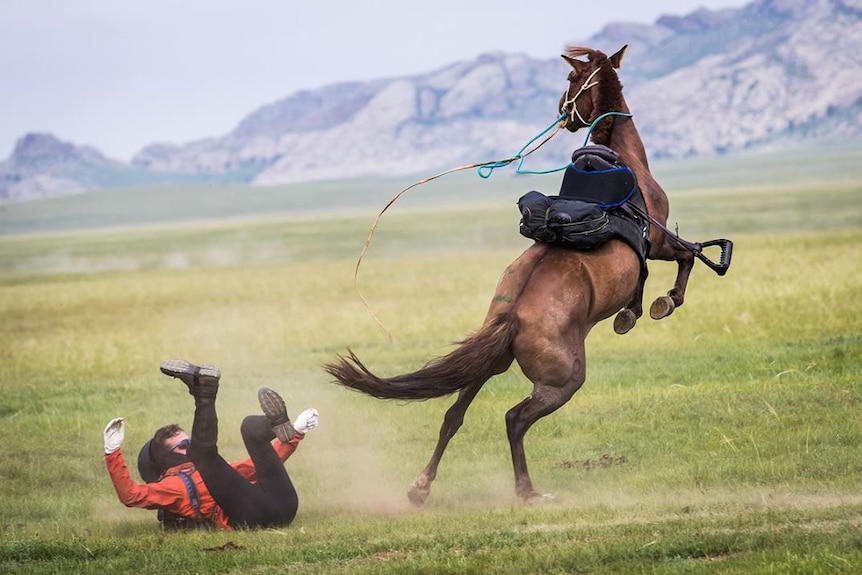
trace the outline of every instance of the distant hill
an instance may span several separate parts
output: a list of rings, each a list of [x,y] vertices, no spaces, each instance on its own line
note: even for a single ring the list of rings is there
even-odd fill
[[[103,188],[124,188],[149,184],[218,181],[231,181],[238,178],[228,174],[178,173],[152,170],[110,159],[93,147],[74,144],[60,140],[51,134],[43,133],[30,133],[19,139],[10,157],[0,164],[0,201],[27,200],[82,193]]]
[[[553,121],[569,67],[560,59],[537,60],[524,55],[493,53],[414,76],[331,85],[317,90],[299,92],[252,112],[227,134],[181,145],[155,144],[143,148],[127,166],[107,159],[92,148],[72,146],[47,135],[25,135],[8,161],[0,163],[0,199],[19,199],[153,181],[176,181],[181,178],[240,181],[262,185],[311,180],[432,173],[462,164],[509,158],[528,140]],[[801,142],[862,137],[862,0],[757,0],[741,8],[713,11],[702,9],[685,16],[664,16],[651,25],[612,23],[590,39],[569,41],[611,52],[629,44],[620,73],[626,96],[651,158],[700,156],[752,149],[775,148]],[[584,133],[557,136],[534,162],[560,165],[583,140]]]
[[[61,141],[49,134],[37,134],[33,133],[19,139],[11,157],[0,165],[0,197],[11,200],[54,196],[54,195],[78,193],[100,186],[107,181],[103,175],[125,170],[122,164],[108,159],[97,150],[87,146],[77,146]]]

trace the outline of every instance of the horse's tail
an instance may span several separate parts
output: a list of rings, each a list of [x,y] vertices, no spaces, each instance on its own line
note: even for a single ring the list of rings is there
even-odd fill
[[[377,377],[365,367],[352,351],[348,350],[348,359],[340,356],[337,362],[324,365],[323,369],[335,378],[337,383],[380,399],[421,400],[444,396],[455,392],[471,384],[479,382],[483,383],[500,371],[499,363],[508,353],[517,331],[517,322],[513,313],[509,311],[497,315],[476,332],[461,342],[457,348],[448,354],[432,361],[422,368],[412,373],[386,378]],[[503,368],[509,367],[508,361]]]

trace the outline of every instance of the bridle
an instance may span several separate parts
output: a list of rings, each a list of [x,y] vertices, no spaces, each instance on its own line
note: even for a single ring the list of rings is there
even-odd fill
[[[566,112],[570,105],[572,110],[567,114],[573,123],[575,120],[575,116],[585,126],[589,126],[590,122],[584,119],[577,108],[577,100],[579,96],[589,89],[599,84],[599,81],[593,81],[593,77],[601,70],[601,67],[597,67],[586,79],[576,94],[569,99],[566,99],[561,107],[561,112]],[[570,90],[566,90],[562,96],[566,98]]]

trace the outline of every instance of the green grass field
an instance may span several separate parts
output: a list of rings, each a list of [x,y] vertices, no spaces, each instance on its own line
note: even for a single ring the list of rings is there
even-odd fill
[[[645,318],[627,336],[614,335],[610,322],[598,325],[588,339],[588,382],[563,409],[540,421],[525,438],[528,460],[536,487],[555,496],[542,506],[526,506],[516,499],[503,415],[532,389],[517,367],[487,383],[449,448],[425,508],[410,507],[405,492],[430,457],[449,398],[417,403],[381,402],[332,385],[319,366],[351,347],[380,376],[413,371],[480,325],[500,272],[530,243],[518,235],[515,201],[528,188],[552,192],[553,181],[459,177],[420,187],[383,217],[359,272],[359,287],[392,337],[390,341],[353,289],[356,261],[376,212],[409,181],[331,183],[266,189],[227,187],[154,188],[2,206],[0,221],[0,573],[746,573],[860,573],[862,562],[862,165],[853,151],[823,156],[807,166],[770,156],[690,162],[656,167],[672,200],[671,224],[691,241],[727,236],[735,241],[733,266],[723,279],[697,264],[684,306],[659,323]],[[131,461],[156,427],[174,421],[190,429],[193,404],[183,385],[158,373],[159,362],[169,356],[220,365],[224,375],[219,400],[222,452],[231,460],[245,457],[237,429],[244,414],[258,412],[256,389],[266,385],[282,392],[293,413],[315,405],[322,420],[287,465],[302,498],[296,522],[285,530],[167,534],[159,531],[154,512],[125,508],[117,501],[102,461],[102,428],[115,415],[127,418],[125,453]],[[669,289],[676,266],[654,261],[646,291],[646,304]],[[307,197],[316,191],[339,206],[329,211]]]

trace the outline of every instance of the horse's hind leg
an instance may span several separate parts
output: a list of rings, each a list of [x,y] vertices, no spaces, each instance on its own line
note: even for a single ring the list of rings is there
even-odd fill
[[[438,467],[449,442],[457,432],[463,423],[465,413],[483,385],[493,376],[504,372],[509,369],[515,357],[510,353],[505,353],[494,361],[490,375],[486,378],[477,380],[461,389],[455,402],[446,412],[440,429],[438,442],[429,462],[412,485],[408,492],[408,498],[416,506],[423,505],[430,493],[431,484],[436,477]]]
[[[424,504],[430,492],[431,484],[436,477],[437,469],[446,448],[463,423],[465,413],[471,403],[486,381],[479,381],[464,388],[459,392],[457,400],[446,412],[440,429],[438,442],[429,462],[412,485],[408,492],[408,499],[415,505],[419,506]]]
[[[650,308],[650,318],[657,320],[669,316],[675,309],[683,305],[688,280],[694,265],[694,256],[690,251],[679,252],[677,260],[678,270],[676,279],[673,287],[668,292],[666,296],[662,296],[656,299],[652,304]]]
[[[509,440],[515,476],[516,494],[527,503],[540,503],[545,497],[534,487],[528,471],[523,443],[524,436],[533,424],[541,418],[555,411],[568,402],[585,381],[585,360],[583,343],[576,352],[572,354],[567,376],[562,380],[549,374],[530,373],[522,366],[526,375],[534,382],[533,392],[521,402],[506,413],[507,436]],[[547,378],[546,382],[541,382],[542,374]]]

